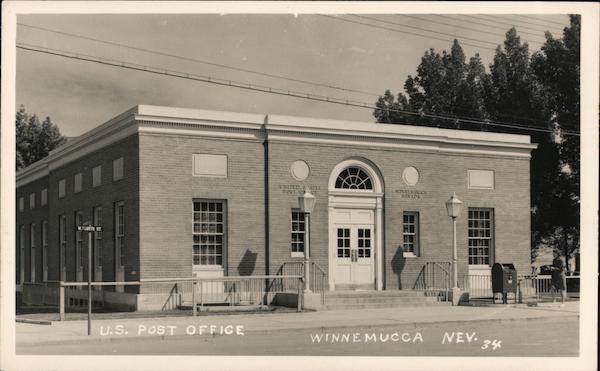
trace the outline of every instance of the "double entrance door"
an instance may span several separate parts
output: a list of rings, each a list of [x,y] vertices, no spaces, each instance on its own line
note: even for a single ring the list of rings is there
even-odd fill
[[[334,222],[332,227],[333,245],[330,250],[334,257],[335,275],[335,290],[354,289],[374,289],[375,273],[374,265],[375,259],[374,252],[375,231],[373,217],[373,210],[349,209],[335,209]]]

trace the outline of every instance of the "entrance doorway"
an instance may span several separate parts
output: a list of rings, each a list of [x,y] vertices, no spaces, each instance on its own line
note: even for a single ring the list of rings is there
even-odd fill
[[[383,290],[383,185],[379,171],[366,159],[349,159],[338,164],[333,170],[330,176],[328,197],[329,215],[329,290]]]
[[[336,240],[335,257],[335,285],[338,290],[349,289],[374,289],[375,285],[374,242],[375,232],[373,216],[373,210],[335,209],[335,225],[334,225]]]

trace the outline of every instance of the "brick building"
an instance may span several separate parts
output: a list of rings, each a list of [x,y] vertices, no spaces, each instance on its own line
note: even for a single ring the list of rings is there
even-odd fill
[[[488,273],[493,262],[513,262],[519,272],[528,272],[530,264],[530,152],[534,147],[528,136],[270,115],[245,114],[140,105],[52,151],[48,157],[17,173],[17,291],[24,289],[23,283],[51,280],[87,281],[87,235],[75,231],[75,225],[90,221],[104,229],[93,236],[93,278],[97,281],[133,281],[149,278],[213,277],[275,274],[284,262],[301,261],[304,249],[304,220],[298,209],[298,198],[307,186],[316,197],[316,205],[311,218],[311,258],[327,272],[328,290],[358,289],[390,290],[411,289],[425,263],[451,259],[452,224],[444,205],[454,191],[464,203],[457,227],[459,276]],[[121,286],[109,291],[107,300],[139,307],[148,291],[136,286]]]

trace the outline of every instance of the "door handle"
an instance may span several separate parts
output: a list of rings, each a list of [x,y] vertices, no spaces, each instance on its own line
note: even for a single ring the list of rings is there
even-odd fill
[[[353,262],[357,262],[357,250],[351,250],[351,261]]]

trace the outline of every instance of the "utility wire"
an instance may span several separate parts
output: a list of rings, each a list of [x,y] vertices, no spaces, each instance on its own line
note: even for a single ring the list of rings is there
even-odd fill
[[[56,30],[42,27],[19,23],[18,25],[25,27],[76,38],[129,49],[140,51],[147,53],[169,57],[178,59],[217,67],[247,73],[294,82],[343,91],[373,96],[379,96],[379,94],[360,90],[341,87],[317,82],[277,75],[259,71],[246,69],[189,57],[138,47],[131,45],[105,40],[95,38]]]
[[[553,22],[549,20],[544,20],[519,14],[516,14],[512,16],[514,16],[527,20],[531,25],[535,25],[543,27],[547,27],[556,29],[557,25],[561,27],[568,27],[568,25],[557,22]],[[532,22],[534,21],[542,21],[543,23]],[[524,22],[526,21],[521,21]]]
[[[462,36],[458,36],[450,34],[443,32],[429,30],[425,28],[416,27],[414,26],[410,26],[399,23],[388,21],[373,17],[358,15],[350,15],[353,17],[369,20],[397,26],[409,28],[442,35],[449,36],[459,39],[464,40],[468,40],[476,42],[484,43],[496,46],[498,45],[498,43]],[[544,43],[536,42],[542,44]]]
[[[170,70],[163,68],[149,66],[111,59],[107,59],[60,50],[22,43],[17,43],[16,47],[19,49],[63,57],[78,60],[117,67],[160,75],[185,79],[196,81],[266,93],[305,99],[373,110],[379,108],[373,105],[363,102],[349,100],[281,89],[265,86],[220,79],[204,76]],[[494,121],[484,121],[477,119],[458,119],[455,117],[449,117],[441,115],[393,109],[389,109],[390,112],[396,112],[409,115],[454,121],[459,122],[491,126],[495,126],[522,130],[554,133],[552,130],[535,127],[520,125],[515,123],[509,124],[505,124]],[[580,136],[579,132],[565,130],[560,132],[564,135],[571,135]]]
[[[379,98],[380,94],[379,94],[353,89],[304,80],[292,78],[281,75],[275,75],[262,72],[256,71],[205,61],[168,53],[138,47],[126,44],[118,43],[113,41],[100,39],[47,28],[20,23],[18,25],[25,27],[44,31],[67,36],[106,44],[149,53],[159,55],[195,62],[202,64],[213,65],[219,67],[275,78],[281,79],[289,81],[300,82],[305,84],[329,88],[350,92],[359,93]],[[528,118],[524,118],[528,120],[540,122],[538,119]],[[407,17],[419,19],[419,17],[407,16]],[[496,36],[500,36],[498,34],[490,33]],[[502,116],[509,117],[509,115],[499,115]],[[481,32],[486,32],[479,30],[475,30]]]
[[[453,39],[451,40],[441,38],[433,36],[425,35],[419,33],[407,31],[400,30],[393,28],[371,24],[339,17],[322,14],[320,16],[329,18],[341,21],[365,26],[384,30],[391,31],[404,34],[408,34],[429,39],[433,39],[451,43],[453,42]],[[465,42],[462,42],[463,45],[467,45],[472,46],[478,48],[490,50],[495,51],[496,49],[494,48],[477,45]]]
[[[424,18],[417,16],[398,14],[398,15],[409,18],[420,20],[431,23],[439,24],[449,26],[454,28],[458,28],[466,30],[474,31],[479,33],[492,35],[496,37],[505,37],[504,33],[500,34],[493,32],[482,30],[483,29],[472,28],[460,25],[443,22]],[[545,40],[543,36],[536,36],[534,37],[538,37]]]
[[[549,20],[545,19],[538,18],[536,17],[519,14],[517,16],[528,19],[546,22],[546,23],[551,24],[557,25],[561,27],[568,27],[568,25],[566,25],[563,23]]]
[[[509,20],[505,18],[500,18],[496,16],[492,16],[484,14],[479,14],[478,17],[481,17],[481,19],[486,19],[490,22],[497,22],[503,24],[508,24],[510,23],[517,27],[523,27],[527,28],[529,26],[533,26],[529,29],[542,32],[549,31],[558,31],[557,26],[545,25],[541,25],[533,23],[520,19],[515,19],[514,14],[506,15],[504,16],[510,16]],[[505,19],[503,21],[497,19]],[[527,26],[522,26],[526,24]]]
[[[514,27],[516,28],[519,27],[522,29],[524,29],[536,32],[543,32],[548,31],[548,28],[544,29],[538,29],[521,25],[517,23],[513,22],[504,22],[500,20],[496,19],[492,19],[486,18],[482,16],[468,15],[467,17],[494,23],[502,24]]]
[[[497,26],[479,22],[470,19],[467,21],[471,24],[475,24],[491,28],[502,30],[506,33],[506,27],[502,26]],[[440,15],[435,15],[435,16],[460,22],[465,22],[465,20],[461,19],[454,18],[450,16]],[[539,36],[539,33],[533,33],[525,31],[523,31],[519,29],[518,32],[523,35],[528,35]],[[543,31],[539,31],[537,32],[541,32]]]

